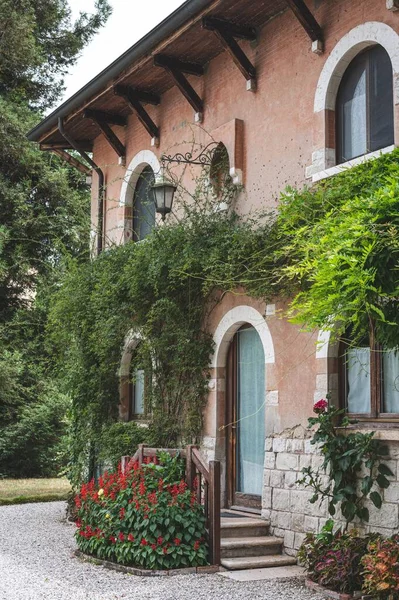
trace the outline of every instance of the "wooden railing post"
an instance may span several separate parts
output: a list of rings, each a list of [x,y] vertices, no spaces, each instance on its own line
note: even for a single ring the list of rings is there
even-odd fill
[[[220,547],[221,541],[220,524],[220,502],[221,498],[220,481],[220,461],[210,461],[209,464],[209,517],[209,539],[210,561],[212,565],[220,565],[220,559],[221,549]]]
[[[125,474],[127,466],[131,458],[130,456],[122,456],[121,459],[121,470],[123,474]]]
[[[139,444],[138,447],[138,462],[140,466],[142,465],[144,458],[144,452],[145,444]]]
[[[192,456],[192,449],[195,447],[192,445],[187,445],[186,448],[186,482],[189,489],[193,490],[195,475],[196,471]]]

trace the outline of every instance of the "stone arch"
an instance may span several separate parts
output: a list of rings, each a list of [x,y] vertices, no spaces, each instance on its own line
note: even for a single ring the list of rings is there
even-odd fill
[[[263,316],[254,308],[246,305],[242,305],[234,308],[227,312],[221,320],[214,334],[215,351],[211,363],[213,368],[225,367],[228,347],[236,332],[243,325],[247,323],[253,326],[259,334],[264,350],[266,364],[275,363],[274,347],[269,328]]]
[[[324,65],[318,80],[314,101],[316,147],[312,155],[312,166],[307,169],[307,177],[313,176],[314,181],[318,179],[317,174],[336,165],[335,150],[335,106],[338,89],[342,78],[347,68],[356,55],[366,48],[377,44],[382,46],[388,54],[392,63],[395,116],[395,144],[399,138],[398,132],[399,110],[399,36],[394,29],[382,22],[366,22],[355,27],[341,38],[331,52]]]

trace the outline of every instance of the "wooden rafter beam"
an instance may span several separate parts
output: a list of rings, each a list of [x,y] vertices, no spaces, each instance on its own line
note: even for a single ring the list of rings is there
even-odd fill
[[[144,104],[159,105],[161,101],[161,99],[159,95],[153,93],[128,86],[120,85],[116,85],[114,90],[117,95],[127,95],[128,93],[133,94],[137,100]]]
[[[127,122],[126,118],[120,115],[114,113],[110,113],[102,111],[90,109],[85,109],[82,115],[86,118],[89,118],[96,121],[101,121],[106,123],[110,125],[126,126]]]
[[[65,161],[78,170],[87,176],[91,176],[91,169],[65,151],[60,149],[52,149],[51,151],[58,155],[61,159]]]
[[[250,26],[246,26],[240,25],[221,19],[210,16],[202,18],[202,25],[204,29],[211,30],[223,30],[229,35],[237,39],[241,39],[245,40],[254,41],[257,39],[257,33],[255,28]]]
[[[181,61],[178,59],[161,54],[157,54],[154,58],[154,65],[167,69],[171,69],[179,71],[184,73],[193,75],[198,76],[202,76],[204,73],[204,69],[202,65],[195,63]]]
[[[313,15],[303,0],[287,0],[287,3],[305,30],[312,41],[312,42],[323,41],[323,33],[322,29]]]
[[[184,73],[192,74],[198,76],[203,75],[203,67],[192,63],[187,63],[162,55],[156,55],[154,58],[154,65],[165,69],[171,76],[179,90],[193,108],[198,115],[202,115],[204,107],[203,102],[185,76]]]
[[[64,142],[54,143],[39,143],[40,150],[62,150],[73,149],[65,140]],[[82,140],[84,141],[79,141],[79,148],[87,152],[92,152],[93,146],[91,142],[87,140]]]
[[[95,122],[112,148],[113,148],[117,155],[122,159],[126,156],[126,150],[124,145],[106,122],[100,120],[96,120]]]
[[[118,85],[114,87],[114,93],[123,98],[130,108],[136,115],[151,137],[155,139],[159,139],[159,129],[155,124],[145,109],[142,104],[143,100],[142,92],[138,92],[133,88]],[[153,97],[154,101],[155,97]],[[148,95],[147,100],[148,102]]]
[[[254,82],[256,79],[256,70],[253,65],[237,42],[235,38],[250,40],[252,41],[256,39],[256,30],[251,27],[246,27],[237,25],[224,20],[211,17],[204,17],[202,21],[202,27],[207,30],[213,31],[222,45],[229,54],[240,71],[248,82]],[[249,89],[253,89],[252,84]]]

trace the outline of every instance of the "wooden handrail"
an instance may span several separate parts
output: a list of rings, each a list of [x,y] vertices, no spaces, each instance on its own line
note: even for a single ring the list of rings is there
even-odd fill
[[[209,540],[209,546],[210,564],[219,566],[221,557],[220,542],[221,483],[220,478],[221,476],[220,461],[210,461],[208,467],[197,447],[192,445],[187,446],[186,449],[170,449],[148,448],[144,444],[140,444],[133,457],[127,456],[122,457],[121,462],[122,473],[126,471],[127,466],[130,461],[137,462],[141,465],[146,457],[153,458],[161,451],[166,452],[173,456],[179,455],[186,460],[186,482],[189,489],[197,492],[197,499],[199,503],[203,504]]]

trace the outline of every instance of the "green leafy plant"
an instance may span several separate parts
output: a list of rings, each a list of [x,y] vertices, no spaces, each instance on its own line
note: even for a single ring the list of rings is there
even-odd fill
[[[342,515],[346,520],[347,524],[356,517],[363,521],[369,522],[369,511],[365,504],[365,500],[369,498],[376,508],[380,508],[382,504],[382,498],[377,488],[386,489],[390,484],[388,477],[393,475],[388,466],[381,461],[387,457],[388,449],[378,441],[374,439],[374,432],[366,433],[344,430],[350,423],[344,411],[330,406],[324,399],[315,404],[314,409],[317,416],[309,418],[309,429],[318,426],[310,443],[319,445],[324,460],[321,468],[323,473],[328,475],[328,483],[324,483],[321,472],[310,467],[303,468],[304,478],[297,482],[310,488],[315,492],[309,502],[314,503],[318,501],[328,500],[328,510],[331,515],[335,515],[337,504],[340,504]],[[336,427],[340,421],[341,428]]]
[[[98,443],[99,449],[98,458],[100,462],[105,465],[107,469],[117,469],[119,463],[122,456],[130,456],[140,443],[148,443],[150,439],[148,428],[140,426],[134,421],[128,422],[118,422],[105,425],[102,430]]]
[[[397,535],[385,540],[380,537],[372,540],[368,543],[366,554],[362,558],[363,573],[364,581],[362,590],[374,598],[384,600],[396,600],[399,596],[399,537]]]
[[[355,530],[343,533],[340,529],[333,534],[333,521],[329,520],[319,535],[308,534],[298,553],[299,560],[305,566],[309,579],[331,590],[343,593],[350,593],[361,590],[363,584],[362,567],[362,558],[365,554],[369,538],[361,538]]]
[[[150,569],[170,569],[193,566],[201,566],[207,564],[207,549],[204,512],[202,506],[198,504],[195,491],[188,490],[184,480],[180,478],[184,468],[184,463],[179,457],[171,458],[162,453],[154,462],[148,461],[140,467],[138,463],[130,464],[126,472],[105,473],[96,487],[93,479],[89,484],[83,484],[75,499],[77,522],[76,539],[80,550],[101,559],[111,560],[117,563]]]

